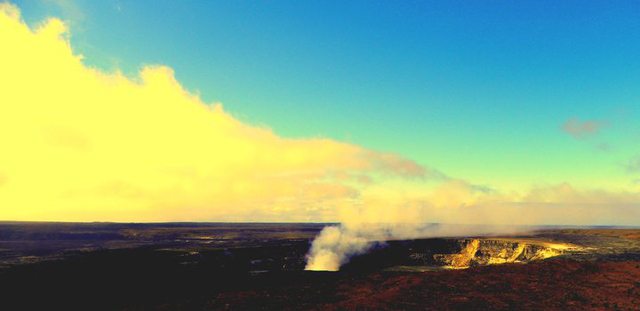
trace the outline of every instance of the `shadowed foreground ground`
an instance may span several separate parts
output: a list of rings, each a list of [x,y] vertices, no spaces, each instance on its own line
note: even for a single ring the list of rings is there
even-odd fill
[[[448,271],[404,274],[378,273],[360,277],[345,277],[319,283],[260,290],[252,290],[220,294],[201,306],[213,309],[259,309],[265,307],[269,309],[364,310],[553,310],[640,310],[640,261],[620,262],[581,262],[565,260],[553,260],[545,262],[525,264],[509,264]],[[166,310],[181,309],[189,304],[167,305]]]

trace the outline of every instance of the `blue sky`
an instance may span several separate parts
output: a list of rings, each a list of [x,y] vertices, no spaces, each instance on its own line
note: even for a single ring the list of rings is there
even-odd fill
[[[15,1],[27,23],[37,23],[47,16],[58,16],[69,23],[73,50],[84,55],[86,64],[109,71],[120,70],[133,77],[145,64],[163,64],[172,67],[179,82],[207,102],[222,102],[227,111],[247,123],[269,127],[279,135],[293,138],[326,137],[378,150],[397,153],[451,175],[491,186],[516,187],[567,182],[584,187],[637,190],[636,176],[628,173],[624,166],[640,154],[638,117],[640,98],[640,3],[633,1],[171,1],[50,1]],[[573,117],[603,125],[591,134],[577,138],[562,130],[562,125]]]

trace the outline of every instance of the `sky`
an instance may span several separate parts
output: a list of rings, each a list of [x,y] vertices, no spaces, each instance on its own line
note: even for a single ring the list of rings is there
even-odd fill
[[[0,220],[141,221],[347,221],[358,219],[395,221],[498,222],[640,225],[640,57],[640,3],[633,1],[533,1],[109,1],[35,0],[2,3],[2,28],[0,118],[2,153],[0,157]]]

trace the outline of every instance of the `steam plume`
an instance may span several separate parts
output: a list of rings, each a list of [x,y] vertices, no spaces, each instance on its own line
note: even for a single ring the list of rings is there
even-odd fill
[[[382,244],[386,241],[397,239],[415,239],[420,238],[464,236],[521,233],[535,229],[535,227],[503,226],[477,225],[418,224],[370,224],[353,228],[344,225],[325,227],[313,242],[312,247],[308,256],[308,260],[305,270],[324,271],[337,271],[343,265],[347,263],[351,257],[365,253],[378,244]]]

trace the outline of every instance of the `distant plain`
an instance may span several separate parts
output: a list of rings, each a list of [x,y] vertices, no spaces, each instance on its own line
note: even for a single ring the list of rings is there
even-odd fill
[[[147,224],[93,223],[33,223],[5,222],[0,225],[0,289],[3,293],[3,303],[15,310],[55,309],[76,310],[221,310],[380,309],[389,310],[408,309],[457,310],[480,309],[488,310],[535,309],[560,310],[634,310],[640,302],[640,229],[596,228],[550,228],[519,236],[502,237],[506,240],[532,240],[581,245],[580,250],[569,251],[562,255],[534,262],[470,267],[462,270],[448,270],[426,265],[415,259],[416,254],[430,254],[430,247],[446,247],[451,239],[439,238],[383,242],[366,254],[355,257],[338,272],[305,272],[306,255],[313,239],[324,226],[336,224],[254,223],[181,223]]]

